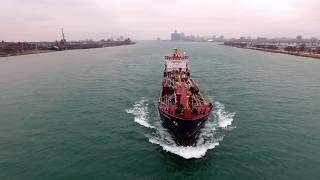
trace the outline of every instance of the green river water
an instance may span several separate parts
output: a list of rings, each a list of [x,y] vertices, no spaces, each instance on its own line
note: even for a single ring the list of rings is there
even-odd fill
[[[175,179],[239,179],[320,180],[320,61],[314,59],[235,48],[209,43],[179,43],[155,41],[140,41],[136,45],[84,50],[74,50],[50,53],[0,58],[0,180],[13,179],[29,180],[42,179]],[[163,63],[162,56],[170,54],[173,47],[179,47],[191,56],[190,64],[191,76],[199,85],[203,94],[211,100],[214,105],[214,110],[210,115],[205,127],[201,131],[196,147],[178,147],[167,131],[161,127],[156,105],[159,94]]]

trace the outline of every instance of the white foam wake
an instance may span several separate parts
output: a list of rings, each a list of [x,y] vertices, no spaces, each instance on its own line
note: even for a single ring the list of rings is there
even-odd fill
[[[145,127],[149,128],[153,128],[155,130],[150,134],[145,134],[151,143],[156,144],[161,146],[163,150],[180,156],[186,159],[197,158],[204,157],[208,150],[213,149],[218,146],[220,141],[222,141],[224,136],[227,131],[232,130],[232,124],[235,113],[230,113],[226,111],[224,105],[221,103],[216,101],[214,104],[214,111],[209,117],[205,125],[200,131],[198,139],[194,146],[179,146],[172,138],[171,134],[166,129],[161,126],[160,120],[158,116],[158,112],[154,112],[154,115],[150,116],[148,109],[148,104],[146,98],[136,102],[133,108],[127,110],[127,113],[134,114],[134,121]]]
[[[134,115],[134,121],[145,127],[150,128],[156,128],[150,124],[148,116],[149,116],[148,109],[147,99],[143,98],[143,99],[139,101],[134,104],[133,108],[127,109],[126,112]]]
[[[171,142],[163,141],[153,136],[149,136],[149,142],[160,145],[162,148],[164,150],[180,156],[186,159],[196,158],[200,158],[204,156],[209,149],[213,149],[215,146],[219,145],[219,142],[207,143],[202,144],[198,144],[195,146],[185,146],[187,147],[182,146],[178,146],[175,142]],[[171,134],[167,134],[168,136]]]
[[[217,101],[213,104],[215,105],[214,108],[215,108],[213,112],[217,119],[218,119],[218,123],[219,127],[224,128],[231,125],[233,120],[233,118],[235,114],[236,113],[230,113],[226,111],[225,112],[225,108],[223,104]]]

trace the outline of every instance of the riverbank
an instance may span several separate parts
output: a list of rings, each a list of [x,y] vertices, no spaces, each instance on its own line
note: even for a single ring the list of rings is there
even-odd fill
[[[247,49],[251,49],[256,50],[268,52],[277,53],[287,54],[296,56],[307,57],[311,58],[320,59],[320,54],[315,54],[307,52],[291,52],[283,50],[279,50],[265,49],[261,48],[247,47]]]
[[[266,52],[277,53],[292,55],[296,56],[307,57],[316,59],[320,59],[320,54],[318,54],[302,51],[304,52],[294,51],[288,51],[276,49],[257,48],[256,47],[244,46],[231,45],[221,44],[223,45],[233,47],[247,49],[262,51]]]
[[[111,47],[115,46],[132,45],[136,43],[129,40],[125,40],[127,41],[100,41],[96,42],[92,41],[82,41],[66,43],[61,45],[62,44],[57,44],[53,42],[39,43],[23,43],[5,42],[1,42],[0,47],[0,57],[18,56],[22,55],[35,54],[53,52],[71,50],[85,49],[100,48]]]
[[[28,50],[19,52],[4,54],[0,54],[0,57],[4,57],[15,56],[27,55],[32,54],[37,54],[41,53],[56,52],[53,50]]]

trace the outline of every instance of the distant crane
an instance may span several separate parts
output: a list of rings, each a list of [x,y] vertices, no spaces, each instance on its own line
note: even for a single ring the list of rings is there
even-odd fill
[[[62,35],[62,39],[65,43],[66,41],[64,33],[63,28],[61,29]]]
[[[62,27],[61,30],[62,38],[58,44],[57,42],[57,46],[58,46],[60,50],[64,50],[67,49],[67,41],[66,41],[63,29]]]

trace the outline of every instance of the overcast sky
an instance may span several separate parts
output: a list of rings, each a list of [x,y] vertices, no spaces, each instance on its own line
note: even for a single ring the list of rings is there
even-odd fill
[[[169,39],[172,31],[176,29],[182,31],[186,34],[205,35],[223,35],[229,37],[249,36],[254,37],[258,36],[275,37],[294,37],[299,34],[305,37],[315,37],[320,38],[320,0],[0,0],[0,40],[13,41],[30,41],[53,40],[60,39],[60,27],[64,28],[67,40],[77,40],[90,39],[99,40],[103,38],[116,37],[121,35],[130,37],[137,40],[142,39],[155,39],[159,37],[162,39]]]

